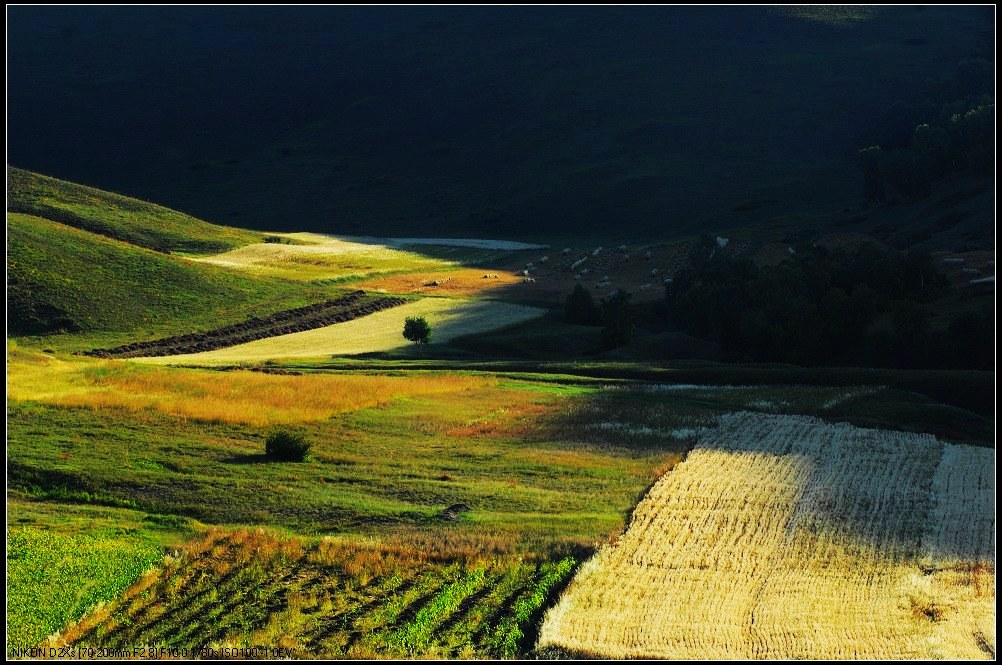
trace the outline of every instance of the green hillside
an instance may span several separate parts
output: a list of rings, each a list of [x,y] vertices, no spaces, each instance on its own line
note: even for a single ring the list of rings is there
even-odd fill
[[[8,334],[15,336],[41,334],[60,330],[95,332],[108,331],[131,332],[136,338],[166,332],[183,332],[311,302],[322,296],[316,289],[303,289],[302,285],[274,279],[248,277],[227,270],[152,251],[35,216],[13,213],[8,215]]]
[[[33,215],[143,247],[163,252],[216,253],[260,240],[260,234],[245,230],[211,224],[168,208],[93,188],[68,182],[8,166],[8,211]]]

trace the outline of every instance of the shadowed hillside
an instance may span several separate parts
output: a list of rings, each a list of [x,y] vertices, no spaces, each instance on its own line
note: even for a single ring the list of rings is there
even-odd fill
[[[15,164],[147,199],[208,219],[256,228],[397,234],[429,234],[528,239],[564,234],[570,221],[578,235],[622,233],[625,239],[690,231],[719,214],[755,210],[744,222],[761,227],[797,212],[796,224],[830,223],[833,214],[862,199],[862,182],[853,157],[890,113],[922,103],[929,81],[944,77],[991,25],[991,8],[924,7],[818,11],[759,8],[374,8],[100,8],[90,9],[13,7],[10,18],[10,158]]]

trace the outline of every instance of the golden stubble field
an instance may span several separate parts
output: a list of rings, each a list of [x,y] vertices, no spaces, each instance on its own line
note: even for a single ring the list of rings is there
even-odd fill
[[[972,659],[995,657],[994,450],[942,443],[931,436],[827,424],[809,417],[739,414],[723,417],[719,428],[704,437],[685,462],[661,479],[635,510],[631,525],[621,539],[584,564],[557,605],[546,616],[538,646],[603,657],[825,659]]]

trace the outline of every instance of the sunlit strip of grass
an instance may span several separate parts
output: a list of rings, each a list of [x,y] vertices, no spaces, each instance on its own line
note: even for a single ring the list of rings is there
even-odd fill
[[[152,410],[179,417],[211,422],[247,424],[261,426],[326,419],[339,413],[386,404],[399,397],[459,392],[491,385],[497,381],[491,378],[448,375],[417,375],[405,377],[318,374],[301,376],[275,375],[244,371],[222,373],[170,368],[151,368],[113,361],[61,360],[19,349],[12,354],[8,369],[8,398],[17,401],[36,401],[56,405],[97,409],[120,408],[132,411]]]
[[[273,276],[300,281],[310,281],[349,277],[363,277],[376,274],[418,270],[433,270],[454,267],[452,262],[427,257],[416,253],[377,244],[350,242],[316,234],[294,234],[294,238],[303,244],[266,243],[246,245],[230,251],[199,259],[203,262],[240,270],[253,274]]]
[[[444,343],[461,336],[480,333],[520,323],[542,316],[546,311],[539,308],[492,301],[467,301],[451,298],[422,298],[409,303],[346,322],[307,331],[273,337],[206,352],[140,359],[143,363],[217,366],[292,358],[328,358],[333,355],[348,355],[382,352],[406,353],[413,357],[421,353],[401,335],[405,319],[412,316],[426,317],[432,328],[432,344]]]

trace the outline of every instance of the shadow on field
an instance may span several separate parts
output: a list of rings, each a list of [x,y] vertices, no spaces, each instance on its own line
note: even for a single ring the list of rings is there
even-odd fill
[[[935,559],[973,560],[995,554],[982,544],[993,523],[991,507],[975,488],[986,482],[984,478],[967,479],[975,518],[961,523],[937,513],[934,479],[954,453],[994,459],[987,447],[954,446],[929,434],[941,436],[942,420],[966,415],[981,424],[983,420],[971,413],[899,391],[880,388],[871,394],[848,398],[837,406],[827,403],[846,389],[821,389],[804,386],[697,386],[659,389],[653,386],[623,386],[596,398],[580,400],[548,423],[551,433],[564,441],[576,441],[618,451],[623,455],[661,454],[664,461],[623,517],[628,529],[637,505],[663,475],[672,471],[696,445],[732,454],[734,460],[763,453],[763,439],[784,438],[778,448],[767,448],[778,457],[807,456],[813,469],[800,520],[802,527],[842,534],[858,548],[892,552],[914,551],[916,533],[913,522],[874,519],[874,506],[894,515],[920,514],[929,520],[921,530],[922,546]],[[936,536],[942,528],[959,536],[957,545]],[[908,422],[921,408],[929,412],[929,418],[916,424]],[[969,425],[956,431],[972,438],[981,430]],[[743,478],[750,491],[760,479]],[[789,401],[776,413],[783,397]],[[740,412],[748,418],[730,419]],[[717,417],[730,414],[721,424]],[[960,428],[961,422],[946,423]]]
[[[248,465],[269,463],[271,461],[265,453],[257,453],[255,454],[247,454],[230,456],[222,460],[223,463],[230,464]]]

